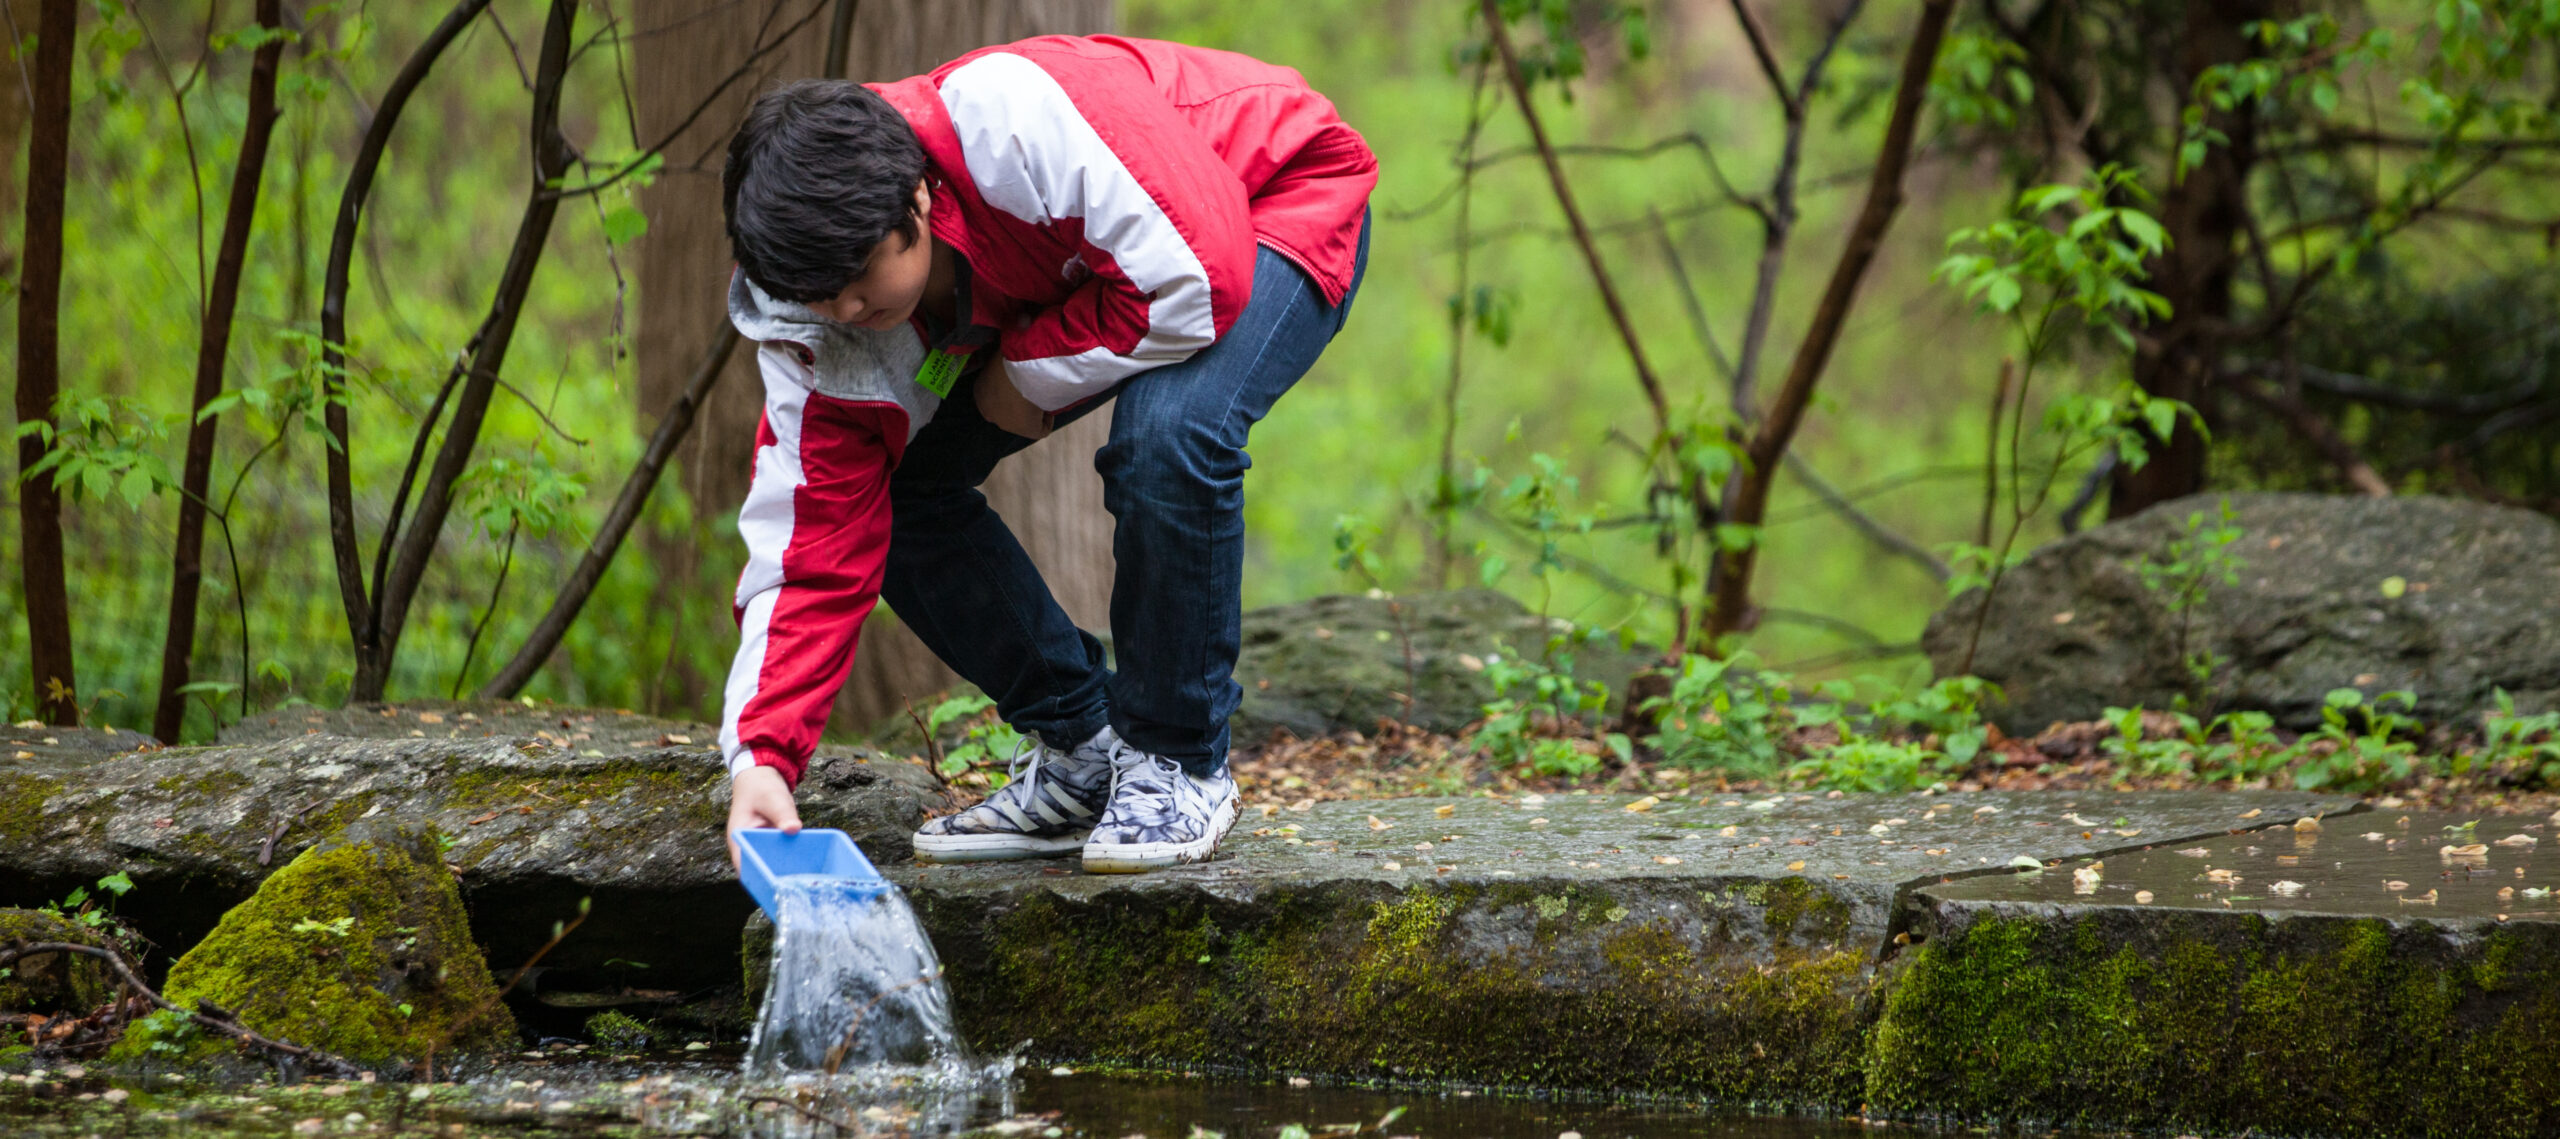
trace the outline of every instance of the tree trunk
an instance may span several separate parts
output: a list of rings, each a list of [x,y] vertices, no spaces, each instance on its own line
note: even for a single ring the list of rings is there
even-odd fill
[[[2210,414],[2207,401],[2231,315],[2231,283],[2238,265],[2238,243],[2248,224],[2247,184],[2254,161],[2254,118],[2245,106],[2233,112],[2209,114],[2208,123],[2228,136],[2228,143],[2209,148],[2204,159],[2161,197],[2161,220],[2169,235],[2169,247],[2150,265],[2150,287],[2171,303],[2171,316],[2147,334],[2133,364],[2136,382],[2151,396],[2177,399]],[[2157,445],[2140,470],[2118,467],[2112,478],[2108,517],[2119,518],[2204,489],[2206,449],[2202,435],[2182,416],[2169,439]],[[2254,42],[2243,30],[2251,22],[2274,18],[2269,0],[2191,1],[2187,3],[2174,82],[2179,93],[2192,91],[2197,77],[2212,66],[2238,62],[2258,53]]]
[[[704,314],[721,312],[731,261],[720,210],[719,179],[727,139],[753,97],[780,79],[821,73],[828,21],[820,20],[800,42],[766,57],[767,68],[752,81],[738,84],[670,147],[667,171],[640,196],[651,225],[640,243],[639,400],[644,418],[654,420],[675,404],[708,346]],[[1089,416],[1001,465],[984,489],[1015,530],[1071,617],[1090,627],[1108,620],[1111,525],[1090,460],[1108,434],[1108,410]],[[847,77],[872,82],[917,74],[975,47],[1041,34],[1100,32],[1112,26],[1111,0],[860,0],[847,46]],[[749,52],[756,21],[727,18],[728,0],[637,0],[639,112],[643,135],[669,128]],[[682,485],[700,515],[734,515],[747,489],[763,392],[751,351],[740,351],[700,412],[699,437],[686,447]],[[899,709],[905,700],[950,687],[958,679],[883,607],[875,612],[833,713],[836,725],[860,731]],[[703,559],[707,578],[685,588],[725,591],[740,555],[723,548]],[[693,561],[662,540],[653,542],[653,561],[666,568]],[[700,638],[735,638],[724,617],[689,633]],[[704,678],[687,678],[689,701],[707,684]]]
[[[23,72],[31,86],[22,270],[19,280],[16,411],[19,422],[50,421],[59,384],[58,313],[62,273],[70,95],[78,10],[77,0],[43,0],[32,65]],[[70,726],[79,722],[59,494],[48,476],[18,482],[24,602],[29,633],[34,701],[47,723]],[[18,441],[19,472],[43,460],[49,449],[45,440],[29,434]]]
[[[276,86],[283,41],[277,38],[261,45],[254,53],[245,121],[212,280],[202,318],[190,427],[183,466],[170,605],[153,731],[164,743],[176,744],[183,724],[197,620],[202,570],[202,548],[218,419],[201,413],[223,390],[226,357],[272,129],[277,117]],[[254,18],[264,28],[282,29],[281,0],[257,0]]]

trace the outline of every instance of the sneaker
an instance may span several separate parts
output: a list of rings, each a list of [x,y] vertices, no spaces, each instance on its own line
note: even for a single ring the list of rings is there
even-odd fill
[[[922,863],[954,863],[1052,857],[1076,851],[1083,845],[1111,796],[1113,751],[1124,746],[1107,726],[1086,742],[1063,754],[1034,737],[1026,738],[1009,766],[1010,780],[980,803],[961,812],[927,821],[914,835],[915,858]]]
[[[1131,873],[1208,859],[1237,817],[1239,798],[1233,777],[1224,768],[1207,778],[1191,776],[1173,761],[1116,741],[1111,758],[1113,770],[1108,807],[1082,848],[1082,868],[1091,873]]]

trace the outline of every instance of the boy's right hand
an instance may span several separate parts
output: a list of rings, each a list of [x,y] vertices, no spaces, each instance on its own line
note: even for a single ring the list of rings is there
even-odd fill
[[[732,800],[724,834],[734,871],[738,868],[740,857],[734,832],[747,827],[777,828],[786,833],[797,833],[802,827],[791,790],[777,769],[759,764],[740,773],[732,779]]]
[[[982,418],[997,427],[1016,435],[1036,440],[1047,436],[1053,429],[1053,417],[1031,402],[1013,382],[1008,364],[1000,358],[994,361],[979,374],[973,387],[974,402]]]

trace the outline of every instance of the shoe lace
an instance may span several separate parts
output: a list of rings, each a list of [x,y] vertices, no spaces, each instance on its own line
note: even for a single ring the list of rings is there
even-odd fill
[[[988,797],[988,803],[1000,797],[1016,800],[1027,800],[1036,787],[1036,780],[1048,750],[1036,735],[1025,735],[1017,743],[1008,761],[1006,785]]]
[[[1182,774],[1181,766],[1170,759],[1124,745],[1114,746],[1110,757],[1113,765],[1110,801],[1116,805],[1124,802],[1148,808],[1158,817],[1173,810],[1175,790]],[[1121,793],[1122,786],[1134,778],[1140,778],[1150,773],[1157,777],[1153,787],[1141,782],[1125,800]]]

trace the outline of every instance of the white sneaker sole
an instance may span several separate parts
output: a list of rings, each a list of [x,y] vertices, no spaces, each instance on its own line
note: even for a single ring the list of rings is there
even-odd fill
[[[1088,842],[1082,846],[1082,868],[1089,873],[1138,873],[1187,863],[1207,861],[1237,818],[1240,799],[1231,795],[1213,812],[1207,833],[1201,839],[1177,843],[1107,844]]]
[[[992,834],[958,834],[950,835],[917,833],[913,836],[915,855],[917,862],[943,864],[1016,860],[1057,857],[1076,852],[1085,845],[1089,829],[1049,838],[1022,835]]]

